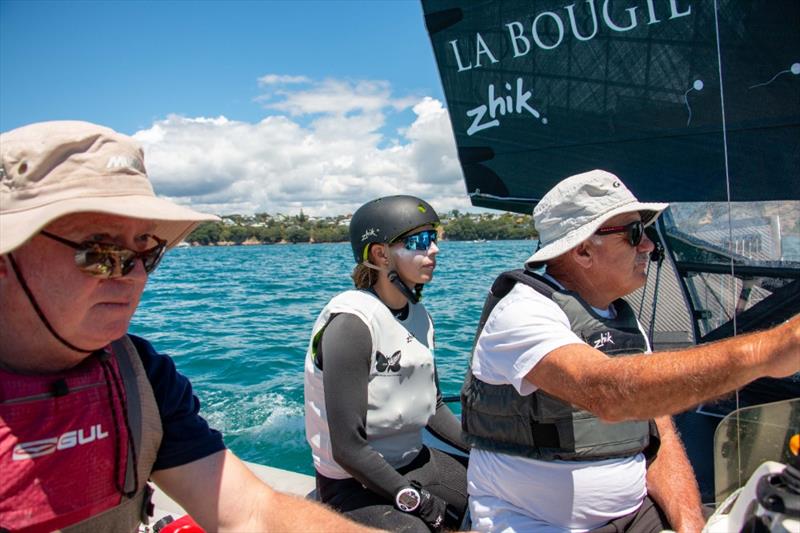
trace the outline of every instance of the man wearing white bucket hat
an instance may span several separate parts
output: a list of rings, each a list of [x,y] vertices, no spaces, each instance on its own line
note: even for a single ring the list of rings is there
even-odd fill
[[[471,363],[462,391],[462,423],[471,451],[468,476],[472,525],[478,531],[616,532],[699,531],[703,525],[699,494],[693,473],[669,415],[725,393],[764,375],[783,377],[800,370],[800,321],[797,317],[774,329],[677,352],[651,354],[648,341],[630,306],[621,299],[646,283],[646,267],[654,245],[643,231],[668,205],[639,202],[618,178],[607,171],[595,170],[564,179],[545,195],[533,211],[541,247],[526,262],[526,269],[504,273],[495,281],[481,317]]]
[[[224,445],[221,436],[198,415],[199,404],[187,379],[177,372],[170,358],[156,352],[146,340],[125,334],[148,277],[168,249],[175,245],[202,221],[217,219],[156,197],[145,171],[142,151],[132,139],[106,128],[83,122],[62,121],[33,124],[0,135],[0,459],[0,531],[48,531],[67,528],[71,531],[135,531],[149,509],[150,477],[208,530],[281,531],[335,530],[354,531],[360,528],[315,503],[276,493],[253,475]]]

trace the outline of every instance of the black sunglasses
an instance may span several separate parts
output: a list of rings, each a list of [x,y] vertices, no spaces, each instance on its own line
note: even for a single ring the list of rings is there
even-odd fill
[[[148,234],[157,244],[151,248],[140,252],[121,247],[114,244],[88,241],[81,243],[77,243],[45,231],[40,231],[42,235],[76,250],[75,255],[75,262],[78,268],[87,275],[100,278],[115,278],[124,276],[130,273],[135,266],[138,259],[142,261],[145,271],[149,274],[158,266],[166,250],[167,241]]]
[[[599,235],[604,235],[618,233],[626,233],[629,243],[634,247],[638,246],[641,242],[644,234],[644,222],[637,220],[626,225],[620,226],[611,226],[600,228],[594,232]]]

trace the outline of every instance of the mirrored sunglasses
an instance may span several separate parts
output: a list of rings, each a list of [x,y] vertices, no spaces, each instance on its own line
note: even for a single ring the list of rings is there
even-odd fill
[[[594,233],[600,235],[604,235],[618,233],[626,233],[627,235],[628,242],[634,247],[638,246],[641,242],[644,234],[644,223],[641,221],[635,221],[626,225],[620,226],[611,226],[600,228]]]
[[[88,275],[100,278],[115,278],[124,276],[130,273],[135,267],[137,259],[142,261],[145,271],[149,274],[158,266],[166,250],[167,241],[151,235],[147,236],[157,242],[156,246],[140,252],[108,243],[90,242],[77,243],[45,231],[40,231],[42,235],[74,249],[75,253],[75,262],[80,271]]]
[[[437,242],[438,235],[436,230],[426,230],[409,235],[401,239],[404,243],[406,249],[417,251],[424,251],[429,249],[433,243]]]

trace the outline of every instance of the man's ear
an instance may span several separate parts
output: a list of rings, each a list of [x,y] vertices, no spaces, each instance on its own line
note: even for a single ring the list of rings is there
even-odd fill
[[[583,242],[568,252],[575,263],[584,268],[589,268],[592,266],[594,257],[592,244],[588,240]]]

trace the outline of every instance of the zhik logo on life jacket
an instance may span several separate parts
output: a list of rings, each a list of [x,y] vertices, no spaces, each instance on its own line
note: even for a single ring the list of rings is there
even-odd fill
[[[54,453],[54,452],[71,448],[76,446],[88,444],[94,441],[106,438],[109,434],[102,430],[101,424],[94,424],[89,430],[88,437],[84,429],[68,431],[59,436],[40,440],[17,444],[13,449],[12,460],[17,461],[30,459]]]
[[[594,349],[598,349],[608,344],[615,344],[612,338],[611,332],[601,333],[599,338],[594,341]]]

